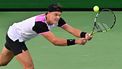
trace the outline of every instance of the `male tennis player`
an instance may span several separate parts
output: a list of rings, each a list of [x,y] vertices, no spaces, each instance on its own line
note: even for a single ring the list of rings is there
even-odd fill
[[[85,32],[81,32],[81,31],[77,29],[72,27],[65,22],[65,21],[61,16],[62,11],[60,6],[56,4],[55,4],[48,6],[48,11],[47,13],[38,15],[27,19],[17,23],[14,23],[13,25],[9,27],[6,37],[6,41],[5,46],[2,51],[0,55],[0,66],[4,66],[8,64],[15,55],[17,59],[22,65],[23,65],[24,69],[34,69],[34,65],[30,54],[25,44],[26,41],[38,35],[44,36],[44,37],[52,43],[57,46],[69,46],[77,44],[83,45],[89,40],[92,38],[89,34]],[[65,39],[57,37],[49,30],[54,27],[56,26],[61,27],[63,29],[67,31],[73,35],[80,38],[77,39]]]

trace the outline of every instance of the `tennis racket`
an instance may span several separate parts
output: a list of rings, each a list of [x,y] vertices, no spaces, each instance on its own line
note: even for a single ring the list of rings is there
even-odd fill
[[[92,35],[98,32],[106,32],[112,29],[114,26],[116,22],[116,17],[113,11],[109,9],[103,9],[97,13],[94,19],[94,23],[93,28],[91,34]]]

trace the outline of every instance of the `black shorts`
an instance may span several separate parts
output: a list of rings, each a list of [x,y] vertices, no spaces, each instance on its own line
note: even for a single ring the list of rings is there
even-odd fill
[[[25,44],[25,42],[19,42],[19,40],[14,41],[9,38],[7,34],[6,37],[6,41],[5,46],[6,48],[14,53],[14,55],[18,55],[18,54],[22,53],[23,49],[24,51],[28,50]]]

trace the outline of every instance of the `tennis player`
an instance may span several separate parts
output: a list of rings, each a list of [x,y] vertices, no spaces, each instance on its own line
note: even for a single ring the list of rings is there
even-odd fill
[[[13,57],[16,57],[17,59],[22,65],[24,69],[34,69],[34,66],[31,55],[30,54],[27,47],[26,48],[25,42],[34,37],[38,35],[44,36],[46,39],[52,43],[57,46],[71,46],[77,44],[84,45],[86,42],[92,38],[92,36],[85,32],[79,30],[75,28],[74,28],[65,22],[65,20],[61,17],[62,11],[61,7],[60,6],[56,4],[53,4],[48,7],[48,12],[46,13],[31,17],[27,19],[17,23],[15,23],[11,26],[10,26],[6,35],[6,40],[5,47],[3,48],[1,53],[0,54],[0,66],[5,66],[11,61]],[[73,35],[80,38],[77,39],[65,39],[57,37],[50,31],[52,29],[50,28],[56,27],[56,26],[61,28],[65,30]]]

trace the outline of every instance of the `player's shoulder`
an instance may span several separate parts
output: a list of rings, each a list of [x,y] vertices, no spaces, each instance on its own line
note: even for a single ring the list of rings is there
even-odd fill
[[[35,21],[40,21],[45,22],[46,18],[46,15],[44,14],[40,14],[36,16]]]
[[[58,26],[61,27],[65,24],[66,24],[66,21],[61,17],[58,22]]]

